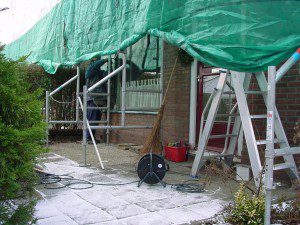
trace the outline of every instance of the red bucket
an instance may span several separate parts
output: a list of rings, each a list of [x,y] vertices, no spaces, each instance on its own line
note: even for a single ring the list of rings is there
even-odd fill
[[[187,148],[186,146],[180,147],[176,147],[166,146],[164,147],[165,153],[165,158],[170,161],[177,162],[183,162],[187,160]]]

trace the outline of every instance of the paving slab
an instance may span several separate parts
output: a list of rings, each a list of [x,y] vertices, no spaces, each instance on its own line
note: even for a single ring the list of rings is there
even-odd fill
[[[37,225],[79,225],[76,222],[67,216],[65,215],[58,215],[60,216],[48,217],[50,218],[41,219],[37,221]]]
[[[225,205],[225,203],[224,201],[216,200],[210,200],[212,201],[203,202],[191,205],[184,207],[192,211],[197,213],[201,219],[202,220],[210,218],[214,216],[215,216],[215,214],[221,211]]]
[[[149,211],[139,206],[134,204],[129,204],[131,205],[121,205],[111,209],[107,209],[107,212],[112,215],[116,217],[118,219],[127,217],[131,217],[132,216],[144,214],[149,212]]]
[[[47,201],[46,200],[42,200],[38,202],[36,206],[35,217],[35,218],[39,219],[43,219],[51,217],[58,216],[62,215],[62,213],[54,206]]]
[[[162,199],[149,201],[146,201],[137,203],[137,205],[141,206],[141,207],[146,209],[151,212],[159,211],[160,210],[164,209],[168,209],[177,207],[177,205],[173,204],[171,198],[166,198]]]
[[[120,220],[119,221],[127,225],[169,225],[174,224],[172,221],[165,217],[155,212],[151,212],[153,213],[149,213],[141,215],[131,217]]]
[[[221,193],[218,189],[210,190],[203,193],[186,193],[178,192],[169,185],[165,188],[159,184],[155,185],[142,184],[142,187],[137,187],[137,183],[130,183],[138,180],[134,171],[134,164],[130,164],[138,158],[130,153],[128,159],[122,159],[123,163],[115,163],[111,166],[106,166],[105,171],[96,167],[80,167],[78,162],[72,160],[58,154],[48,154],[41,160],[46,172],[61,175],[67,175],[76,178],[98,183],[106,185],[95,185],[88,189],[71,189],[66,187],[61,189],[46,189],[50,187],[59,186],[62,181],[52,185],[40,185],[36,187],[38,191],[44,199],[39,202],[36,207],[37,209],[36,215],[39,225],[58,224],[100,225],[151,224],[155,224],[163,225],[188,223],[192,221],[208,218],[221,211],[224,203],[221,195],[220,199],[215,199],[216,192]],[[183,175],[176,180],[176,174],[172,174],[172,179],[179,183],[188,177]],[[103,152],[106,157],[110,156],[109,152]],[[123,152],[120,155],[125,158],[127,153]],[[84,184],[77,184],[76,187],[84,187]],[[114,185],[112,184],[129,183],[125,185]],[[114,160],[112,158],[107,161],[108,164]],[[111,145],[108,150],[113,151]],[[104,147],[101,151],[105,151]]]
[[[172,223],[177,224],[188,223],[186,222],[201,220],[202,216],[197,213],[189,209],[182,207],[176,207],[178,208],[169,209],[158,211],[158,215],[159,214],[165,218],[166,218],[172,222]]]
[[[115,219],[116,218],[112,216],[106,212],[89,203],[81,198],[77,195],[73,193],[69,193],[71,194],[60,196],[52,196],[47,198],[48,202],[49,202],[57,208],[63,213],[72,219],[79,224],[91,224]]]
[[[114,196],[111,194],[107,192],[96,190],[92,190],[90,191],[82,191],[77,193],[81,198],[95,206],[106,211],[122,206],[129,205],[130,203]]]

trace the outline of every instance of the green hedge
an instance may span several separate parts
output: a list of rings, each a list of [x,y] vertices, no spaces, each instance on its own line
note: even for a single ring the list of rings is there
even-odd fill
[[[2,47],[0,50],[0,140],[0,224],[28,224],[32,223],[33,202],[28,198],[32,193],[36,177],[33,169],[36,157],[45,150],[43,147],[43,142],[45,138],[45,124],[43,123],[42,112],[43,103],[39,99],[42,93],[41,89],[32,90],[32,86],[29,81],[29,76],[27,72],[26,67],[21,61],[15,61],[7,60],[2,53]],[[16,199],[22,199],[22,203],[16,204]]]

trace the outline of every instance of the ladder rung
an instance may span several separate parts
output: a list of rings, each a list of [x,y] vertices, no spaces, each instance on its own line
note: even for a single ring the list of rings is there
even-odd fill
[[[277,171],[278,170],[282,170],[287,169],[294,168],[294,165],[291,163],[282,163],[280,164],[275,164],[273,168],[273,170]]]
[[[208,138],[213,139],[220,138],[231,137],[235,137],[238,135],[234,134],[223,134],[221,135],[212,135]]]
[[[265,145],[269,142],[266,140],[257,140],[256,143],[258,145]],[[277,139],[274,139],[274,143],[279,143],[282,142]]]
[[[275,149],[275,157],[289,155],[300,154],[300,147],[287,147],[285,148],[279,149]]]
[[[240,115],[236,113],[237,114],[217,114],[216,117],[235,117]]]
[[[265,91],[246,91],[243,93],[248,94],[267,94],[267,92]],[[233,91],[224,91],[223,94],[235,94],[235,92]]]
[[[252,115],[250,116],[252,120],[253,119],[262,119],[267,118],[267,115],[265,114],[261,114],[263,115]]]

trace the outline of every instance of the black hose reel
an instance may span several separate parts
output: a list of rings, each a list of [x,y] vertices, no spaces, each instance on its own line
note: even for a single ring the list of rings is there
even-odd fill
[[[138,182],[138,187],[144,182],[148,184],[154,184],[161,183],[161,185],[165,187],[166,185],[162,180],[166,174],[167,168],[166,164],[163,157],[159,155],[151,153],[144,155],[139,161],[137,171],[138,176],[140,179],[139,184]]]

